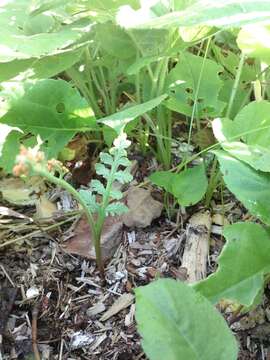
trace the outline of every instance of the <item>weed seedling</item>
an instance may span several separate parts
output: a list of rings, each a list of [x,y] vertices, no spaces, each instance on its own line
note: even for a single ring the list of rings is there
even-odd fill
[[[126,134],[123,133],[115,139],[113,146],[109,152],[100,152],[100,162],[96,164],[96,173],[104,178],[104,184],[100,181],[94,178],[90,183],[88,189],[81,189],[78,191],[64,179],[65,171],[60,161],[54,159],[47,161],[43,153],[37,147],[33,148],[29,148],[21,147],[21,151],[17,158],[17,163],[13,170],[14,175],[26,177],[37,175],[66,190],[75,198],[82,207],[89,223],[94,241],[96,255],[96,259],[102,280],[105,279],[104,267],[101,250],[101,236],[104,223],[107,216],[112,216],[124,214],[128,209],[123,203],[118,201],[123,197],[122,191],[114,189],[113,184],[118,181],[122,184],[130,182],[133,178],[129,170],[130,162],[127,157],[126,149],[130,144],[126,137]]]

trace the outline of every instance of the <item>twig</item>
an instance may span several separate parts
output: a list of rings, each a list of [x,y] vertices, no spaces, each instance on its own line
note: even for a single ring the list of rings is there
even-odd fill
[[[11,285],[15,288],[15,284],[14,283],[7,272],[2,264],[0,264],[0,266],[4,274],[9,281]]]
[[[32,344],[35,360],[41,360],[38,349],[37,344],[37,323],[38,311],[38,307],[39,306],[35,305],[32,311]]]
[[[77,216],[73,216],[73,217],[67,219],[56,224],[53,224],[43,229],[43,231],[39,230],[33,232],[17,238],[7,241],[2,244],[0,244],[0,249],[4,247],[22,240],[24,240],[32,236],[32,237],[44,233],[44,231],[48,231],[58,227],[77,218]]]

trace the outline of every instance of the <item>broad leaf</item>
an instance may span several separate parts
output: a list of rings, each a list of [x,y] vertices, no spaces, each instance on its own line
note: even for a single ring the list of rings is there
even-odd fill
[[[127,6],[122,8],[118,16],[118,23],[127,28],[167,28],[183,26],[205,25],[221,27],[238,27],[247,24],[265,21],[270,21],[270,4],[268,0],[259,0],[255,2],[248,0],[221,0],[217,2],[216,0],[206,0],[202,1],[196,1],[195,4],[188,7],[182,11],[176,11],[158,16],[158,14],[135,11]]]
[[[215,137],[219,140],[222,147],[233,156],[240,160],[245,162],[257,170],[268,172],[270,171],[270,149],[259,145],[248,145],[242,142],[238,141],[229,141],[229,139],[237,138],[241,137],[234,134],[235,130],[233,126],[235,122],[229,121],[231,120],[224,118],[225,119],[216,118],[212,123],[213,130]]]
[[[226,244],[223,249],[218,261],[219,265],[218,271],[210,276],[206,279],[196,284],[195,289],[208,298],[211,302],[216,303],[222,299],[227,299],[235,301],[243,305],[250,306],[256,301],[256,297],[260,295],[264,285],[264,276],[270,272],[270,236],[268,231],[264,229],[261,225],[253,223],[237,223],[232,225],[227,226],[224,231],[224,235],[226,239]]]
[[[112,128],[119,134],[129,122],[158,106],[167,96],[168,95],[162,95],[147,102],[137,105],[128,108],[98,120],[97,121],[106,125]]]
[[[252,102],[243,108],[234,120],[233,125],[233,129],[234,133],[238,134],[242,134],[240,137],[243,141],[249,145],[258,145],[263,146],[270,149],[269,141],[270,131],[270,103],[265,100],[256,102],[257,101]]]
[[[207,187],[207,178],[205,173],[204,164],[185,170],[178,174],[172,173],[168,171],[160,171],[156,172],[150,176],[150,180],[155,184],[162,187],[167,191],[171,193],[176,198],[180,205],[186,206],[190,206],[195,204],[200,201],[203,197],[206,191]]]
[[[218,359],[223,360],[230,360],[237,359],[237,344],[225,321],[215,308],[202,296],[186,284],[169,279],[163,279],[154,282],[149,285],[142,287],[136,288],[136,317],[139,332],[143,338],[142,343],[143,348],[147,356],[152,360],[162,360],[166,359],[171,360],[214,360]]]
[[[269,65],[270,65],[270,26],[265,26],[261,24],[254,24],[243,27],[240,31],[237,38],[237,43],[239,47],[247,56],[252,57],[258,58]]]
[[[68,83],[62,80],[42,80],[33,84],[26,84],[24,89],[19,89],[19,95],[14,94],[14,99],[10,99],[10,108],[4,116],[0,120],[1,123],[20,128],[25,133],[31,133],[35,135],[39,135],[44,144],[44,149],[48,158],[57,156],[58,153],[77,132],[84,131],[89,131],[95,127],[95,119],[92,111],[85,100],[80,96],[79,92]]]
[[[254,170],[252,167],[233,157],[228,152],[220,151],[213,152],[217,155],[218,159],[225,183],[228,188],[243,204],[251,213],[259,218],[265,223],[270,224],[270,174]]]
[[[218,74],[224,69],[213,61],[208,59],[204,60],[203,58],[184,51],[180,56],[179,62],[177,64],[170,72],[167,79],[167,83],[169,98],[166,102],[166,106],[172,110],[186,115],[191,116],[194,106],[196,106],[196,116],[203,117],[212,116],[221,112],[225,104],[218,99],[219,92],[222,86],[222,82]],[[196,103],[196,93],[198,85],[199,87],[198,94]]]

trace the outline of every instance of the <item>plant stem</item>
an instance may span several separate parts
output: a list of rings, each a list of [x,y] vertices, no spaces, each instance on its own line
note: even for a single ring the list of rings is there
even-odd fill
[[[67,191],[75,198],[82,207],[87,218],[88,223],[90,227],[94,241],[94,244],[97,264],[99,269],[102,280],[106,279],[105,278],[104,267],[101,250],[100,241],[101,235],[101,231],[98,232],[96,226],[95,221],[84,200],[76,189],[71,185],[64,180],[57,177],[47,171],[37,168],[39,167],[34,167],[33,170],[35,174],[40,176],[46,179],[57,186],[64,188]]]
[[[239,84],[242,71],[244,63],[245,58],[245,54],[243,53],[242,52],[239,63],[238,68],[233,86],[229,102],[226,114],[226,117],[230,117],[231,112],[234,101],[237,91]]]

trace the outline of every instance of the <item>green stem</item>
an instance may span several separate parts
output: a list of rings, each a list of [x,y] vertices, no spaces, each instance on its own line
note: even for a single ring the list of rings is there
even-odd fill
[[[76,189],[64,180],[57,177],[47,171],[40,169],[36,167],[33,167],[33,172],[37,175],[41,176],[41,177],[46,179],[57,186],[61,187],[70,193],[77,201],[82,207],[87,218],[88,223],[90,227],[94,241],[95,250],[96,254],[96,259],[97,263],[102,279],[106,278],[105,277],[104,270],[104,266],[102,256],[100,242],[100,236],[102,235],[97,232],[95,221],[84,200]]]
[[[238,68],[233,86],[229,102],[226,114],[226,117],[230,117],[231,112],[232,108],[235,98],[239,84],[242,71],[244,63],[245,58],[245,54],[243,53],[242,52],[239,63]]]
[[[198,81],[194,98],[194,104],[192,110],[191,118],[190,123],[188,138],[188,145],[190,145],[192,132],[193,124],[195,116],[195,114],[197,111],[197,102],[199,94],[200,86],[204,69],[206,60],[208,53],[211,40],[211,37],[210,37],[207,42],[206,48],[202,64],[199,75]],[[197,130],[200,130],[200,123],[198,118],[197,121]]]

